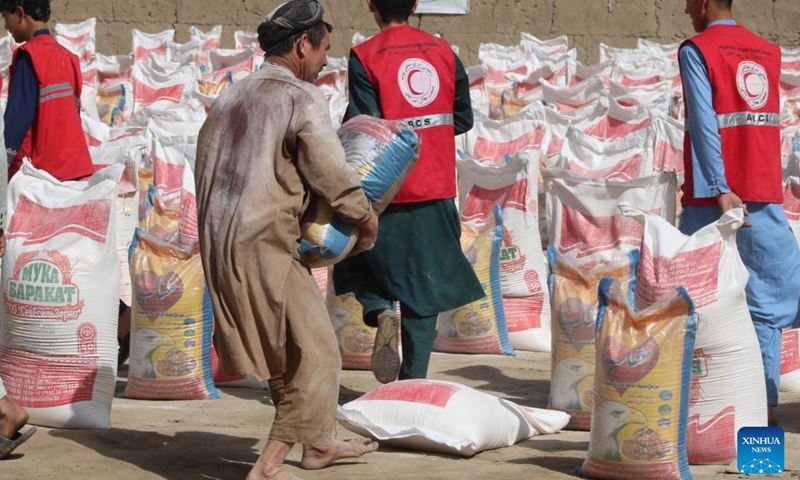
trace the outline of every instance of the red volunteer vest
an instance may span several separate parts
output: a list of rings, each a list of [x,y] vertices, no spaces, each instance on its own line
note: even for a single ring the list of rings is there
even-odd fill
[[[79,113],[79,102],[82,85],[82,75],[78,58],[62,46],[50,35],[39,35],[23,45],[15,52],[11,73],[11,81],[13,85],[13,70],[19,50],[27,52],[31,59],[38,83],[39,91],[38,108],[35,118],[15,159],[9,166],[9,179],[20,169],[24,157],[30,158],[34,167],[45,171],[60,181],[73,180],[91,175],[95,170],[93,166],[83,131]]]
[[[697,46],[706,63],[712,88],[712,101],[717,117],[722,143],[722,154],[728,187],[745,202],[783,203],[779,121],[780,111],[779,87],[781,52],[779,47],[756,36],[740,25],[715,25],[688,41]],[[684,138],[684,156],[685,176],[683,204],[689,206],[717,206],[716,198],[695,198],[690,134],[687,127]],[[688,108],[685,115],[688,122]]]
[[[352,52],[362,63],[372,85],[378,93],[383,118],[403,120],[415,129],[421,140],[420,159],[391,203],[411,203],[456,197],[455,150],[453,115],[455,96],[455,56],[448,43],[444,40],[409,26],[399,26],[388,29],[354,48]]]

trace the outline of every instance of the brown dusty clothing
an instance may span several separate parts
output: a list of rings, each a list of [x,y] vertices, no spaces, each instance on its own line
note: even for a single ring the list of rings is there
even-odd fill
[[[261,69],[233,86],[217,99],[200,133],[195,171],[202,257],[216,321],[215,342],[223,369],[230,374],[250,373],[260,378],[269,378],[277,413],[270,439],[303,444],[324,441],[331,438],[338,391],[340,360],[337,344],[323,300],[308,268],[301,263],[299,251],[301,217],[315,194],[323,198],[346,223],[358,223],[374,215],[356,177],[346,166],[344,152],[334,131],[322,93],[312,85],[296,78],[288,69],[266,62]]]

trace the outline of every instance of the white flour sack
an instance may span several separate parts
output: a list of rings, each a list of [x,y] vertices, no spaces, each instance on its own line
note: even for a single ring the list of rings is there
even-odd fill
[[[548,222],[548,234],[551,245],[555,247],[559,256],[563,256],[582,271],[587,272],[600,265],[607,263],[615,257],[641,247],[643,227],[633,219],[625,217],[618,210],[618,205],[624,202],[648,212],[656,214],[674,223],[676,203],[676,176],[672,171],[628,181],[592,179],[564,170],[544,169]]]
[[[800,393],[800,329],[791,329],[782,331],[781,371],[780,384],[780,391],[790,393]]]
[[[569,38],[565,35],[546,40],[542,40],[528,33],[522,32],[521,37],[520,46],[524,52],[540,55],[557,55],[566,54],[569,50]]]
[[[606,92],[604,82],[599,77],[593,77],[569,87],[557,87],[551,84],[546,81],[542,81],[543,97],[546,104],[552,108],[560,112],[567,112],[579,109],[595,101],[604,96]]]
[[[675,170],[678,176],[678,186],[682,185],[684,176],[684,127],[683,122],[674,119],[663,113],[652,111],[651,131],[653,136],[653,167],[656,172]]]
[[[345,122],[338,132],[345,154],[347,165],[354,171],[361,182],[364,193],[372,205],[373,210],[380,215],[399,190],[419,158],[419,136],[401,120],[384,120],[364,115],[360,115]],[[311,267],[332,265],[345,258],[354,246],[358,236],[357,227],[343,223],[325,202],[317,198],[306,211],[301,222],[301,238],[300,252]]]
[[[542,146],[542,150],[544,154],[544,165],[553,166],[556,158],[560,153],[570,125],[583,132],[603,132],[607,123],[607,117],[609,108],[607,98],[603,97],[580,109],[565,113],[561,113],[549,108],[544,110],[546,127],[545,136]]]
[[[459,196],[461,203],[462,221],[468,223],[475,218],[488,218],[496,204],[501,206],[503,219],[503,242],[500,248],[500,280],[509,339],[514,349],[543,352],[550,352],[550,309],[546,279],[546,271],[541,250],[537,202],[538,164],[538,153],[526,151],[509,158],[505,165],[485,165],[468,158],[459,159],[457,164],[459,176]]]
[[[132,29],[132,46],[134,58],[140,62],[146,62],[150,53],[163,57],[166,55],[167,45],[167,41],[173,41],[176,33],[174,29],[166,30],[159,33],[149,34],[136,29]]]
[[[737,432],[741,427],[766,425],[766,391],[759,343],[752,324],[744,292],[749,276],[739,255],[736,243],[736,233],[744,223],[742,209],[732,210],[723,215],[718,222],[708,225],[691,236],[685,236],[663,219],[626,206],[620,206],[623,214],[644,224],[644,233],[636,283],[636,307],[643,310],[673,294],[675,288],[683,286],[694,301],[698,317],[698,323],[693,360],[686,450],[690,464],[727,464],[737,457]]]
[[[608,98],[609,109],[603,137],[596,137],[609,141],[620,140],[625,137],[641,130],[649,128],[651,124],[650,113],[646,108],[638,105],[628,106],[622,105],[609,95]]]
[[[625,180],[629,180],[653,174],[652,158],[650,144],[650,135],[648,130],[641,130],[616,141],[608,141],[598,140],[570,126],[566,136],[557,165],[562,168],[590,178]]]
[[[546,127],[542,113],[534,110],[526,110],[517,115],[508,118],[502,121],[492,120],[483,115],[476,115],[473,129],[462,136],[464,152],[472,158],[482,163],[499,164],[505,163],[506,154],[512,156],[523,150],[540,150],[545,135]]]
[[[592,65],[584,65],[577,60],[573,62],[572,68],[574,72],[573,79],[569,86],[571,86],[594,77],[599,77],[607,87],[615,63],[611,60]]]
[[[599,289],[599,306],[596,335],[597,349],[595,371],[595,404],[593,408],[589,451],[580,473],[589,478],[616,480],[691,480],[686,451],[686,435],[692,360],[697,322],[694,306],[685,289],[681,288],[648,309],[634,311],[619,282],[606,277],[601,281]]]
[[[90,62],[96,50],[95,44],[96,36],[96,18],[91,18],[83,22],[71,24],[55,23],[55,35],[58,42],[77,55],[81,61],[86,63]]]
[[[27,160],[9,185],[9,221],[6,232],[8,247],[2,263],[2,283],[5,302],[0,339],[0,375],[9,395],[28,411],[31,423],[48,427],[99,429],[110,428],[110,410],[115,387],[117,363],[117,328],[119,281],[114,237],[117,184],[123,166],[110,167],[93,175],[88,182],[59,182],[44,171],[36,170]]]
[[[212,79],[218,81],[230,74],[230,77],[234,83],[239,81],[254,71],[254,59],[255,51],[250,48],[246,49],[214,49],[209,52],[212,73],[213,75]]]
[[[197,87],[193,67],[183,67],[169,75],[162,75],[155,71],[145,63],[139,62],[133,66],[134,112],[137,112],[146,107],[150,107],[155,110],[176,109],[183,107],[184,94],[189,93]]]
[[[453,382],[430,380],[405,380],[388,384],[372,390],[361,397],[338,408],[337,419],[345,428],[357,434],[369,437],[391,447],[396,448],[470,457],[482,451],[510,446],[537,435],[558,433],[567,423],[569,416],[560,412],[525,407]]]

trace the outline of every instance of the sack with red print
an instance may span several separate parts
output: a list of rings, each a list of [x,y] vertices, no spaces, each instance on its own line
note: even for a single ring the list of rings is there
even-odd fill
[[[98,75],[98,79],[101,86],[110,86],[115,85],[122,81],[130,82],[132,77],[132,72],[134,61],[133,55],[116,55],[108,56],[97,53],[96,60]]]
[[[751,320],[744,291],[749,275],[739,255],[735,233],[742,227],[744,218],[742,209],[729,210],[715,223],[702,228],[692,236],[686,236],[663,219],[623,205],[619,208],[623,214],[643,225],[644,233],[636,280],[636,309],[643,310],[673,295],[676,288],[684,287],[695,304],[698,320],[693,359],[686,448],[690,464],[727,464],[737,458],[737,433],[741,427],[766,425],[766,391],[759,343]]]
[[[542,151],[544,155],[543,164],[549,167],[554,166],[558,156],[560,155],[564,140],[568,131],[571,126],[583,132],[603,132],[594,134],[603,136],[606,129],[609,107],[607,98],[605,96],[579,109],[568,112],[561,113],[553,109],[548,108],[544,110],[546,127],[545,134],[542,144]]]
[[[506,155],[513,156],[523,150],[539,150],[545,137],[546,127],[542,111],[527,110],[502,121],[492,120],[482,115],[476,115],[474,126],[471,130],[462,136],[462,149],[470,157],[483,164],[498,165],[504,164]]]
[[[255,50],[253,57],[254,61],[253,70],[257,72],[264,60],[264,52],[261,48],[258,39],[258,34],[255,32],[237,31],[234,33],[235,47],[237,49],[246,49],[251,48]]]
[[[640,48],[622,48],[610,46],[604,43],[600,43],[599,48],[599,62],[605,62],[610,60],[619,61],[626,61],[631,63],[642,62],[646,62],[652,60],[652,55],[647,51]]]
[[[210,51],[209,55],[211,64],[212,76],[212,80],[218,81],[224,79],[229,73],[232,82],[236,83],[254,71],[254,57],[255,51],[249,48],[232,50],[226,49],[215,49]]]
[[[624,202],[650,213],[654,213],[674,223],[676,203],[676,177],[673,171],[627,181],[598,179],[593,179],[568,171],[545,168],[544,172],[548,218],[548,234],[551,245],[555,247],[558,255],[564,257],[583,272],[588,272],[620,255],[641,247],[643,227],[636,220],[623,216],[618,209],[618,205]]]
[[[203,50],[207,50],[221,47],[221,36],[223,27],[220,25],[216,25],[207,32],[205,32],[194,26],[189,27],[189,36],[191,41],[197,41],[201,42],[202,48]]]
[[[186,108],[184,94],[196,89],[196,83],[193,67],[183,67],[168,75],[160,74],[145,63],[135,63],[133,70],[133,82],[134,112],[137,112],[148,106],[154,110],[179,109]]]
[[[640,38],[637,41],[638,49],[647,51],[654,56],[663,58],[669,60],[676,61],[678,57],[678,50],[681,44],[679,43],[664,44]]]
[[[565,35],[546,40],[542,40],[528,33],[522,32],[520,46],[523,51],[539,55],[553,55],[551,56],[566,54],[569,50],[569,38]]]
[[[582,82],[569,87],[557,87],[548,83],[545,79],[541,81],[544,102],[552,108],[560,112],[568,112],[579,109],[595,101],[604,96],[606,92],[604,82],[599,77],[593,77]]]
[[[26,159],[21,170],[9,184],[9,220],[6,231],[8,246],[2,265],[4,305],[0,338],[0,375],[8,392],[30,415],[30,423],[57,428],[110,429],[110,410],[115,387],[117,363],[117,328],[119,281],[114,237],[116,216],[115,203],[122,166],[110,167],[95,174],[86,182],[59,182],[44,171],[36,170]]]
[[[83,22],[71,24],[55,23],[55,38],[59,43],[73,53],[76,54],[82,63],[89,63],[94,55],[96,50],[95,40],[96,18],[91,18]]]
[[[368,392],[363,396],[338,408],[337,419],[344,427],[356,434],[369,437],[393,448],[405,449],[470,457],[482,451],[510,446],[534,436],[558,433],[567,423],[570,416],[560,412],[525,407],[453,382],[430,380],[404,380],[379,387]]]
[[[537,184],[538,180],[538,152],[522,151],[500,165],[487,165],[465,157],[458,160],[460,210],[462,221],[468,223],[477,218],[491,217],[494,205],[501,205],[503,220],[503,241],[500,247],[500,278],[506,324],[509,340],[514,349],[543,352],[550,352],[550,309],[546,279],[546,272],[539,233]]]
[[[639,131],[648,129],[651,125],[650,112],[644,107],[638,105],[626,106],[619,103],[614,98],[609,96],[608,101],[609,108],[606,122],[604,135],[601,137],[594,136],[609,141],[620,140]]]
[[[150,53],[163,57],[166,55],[166,46],[168,41],[173,41],[176,33],[174,29],[166,30],[159,33],[149,34],[133,28],[131,32],[133,37],[132,49],[134,57],[138,62],[146,62]]]
[[[653,167],[656,172],[675,170],[678,176],[678,186],[683,185],[684,169],[683,157],[684,149],[684,127],[683,122],[674,119],[662,113],[656,112],[652,112],[651,117],[651,129],[653,137],[654,146],[653,161]]]
[[[614,98],[622,105],[627,106],[638,105],[668,113],[672,94],[672,86],[670,82],[661,82],[650,85],[626,86],[612,80],[609,83],[609,89],[610,95]]]
[[[782,332],[781,370],[780,383],[780,391],[788,393],[800,393],[800,329],[790,329]]]
[[[606,141],[598,140],[570,126],[566,136],[557,165],[562,168],[590,178],[606,179],[629,180],[649,175],[653,173],[649,131],[645,129],[631,134],[619,140],[613,141]]]
[[[110,127],[102,122],[91,117],[85,112],[81,112],[80,115],[85,139],[89,147],[96,147],[101,145],[105,142],[109,140],[110,134]]]
[[[781,47],[782,54],[781,59],[782,60],[781,69],[782,71],[791,72],[800,72],[800,48],[795,48],[791,49],[789,48]]]
[[[576,59],[571,67],[574,73],[570,86],[577,84],[594,77],[599,77],[607,88],[611,74],[614,66],[614,62],[609,60],[605,62],[591,65],[584,65],[578,61]]]

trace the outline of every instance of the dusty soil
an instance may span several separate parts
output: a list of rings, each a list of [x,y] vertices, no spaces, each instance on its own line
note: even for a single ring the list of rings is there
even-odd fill
[[[113,479],[142,480],[164,479],[171,480],[243,480],[263,446],[274,412],[267,391],[223,389],[221,400],[200,402],[161,402],[115,399],[112,414],[113,429],[104,431],[70,431],[42,429],[7,460],[0,462],[0,480],[109,480]],[[299,469],[300,448],[296,447],[289,456],[290,470],[305,480],[362,479],[562,479],[579,478],[574,469],[581,465],[588,448],[589,434],[582,432],[564,432],[553,436],[537,437],[512,447],[483,453],[469,459],[387,449],[320,471],[306,472]],[[546,407],[549,388],[549,355],[522,353],[517,357],[467,356],[434,354],[430,377],[459,382],[528,406]],[[787,466],[800,468],[800,395],[785,395],[778,411],[779,420],[786,433]],[[352,400],[378,385],[369,372],[343,372],[340,403]],[[692,466],[692,474],[696,480],[750,478],[743,475],[724,473],[726,466]],[[337,434],[341,438],[352,438],[353,434],[340,427]],[[787,471],[780,478],[800,477],[800,472]],[[120,378],[118,392],[124,387],[124,378]]]

